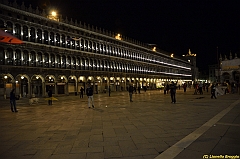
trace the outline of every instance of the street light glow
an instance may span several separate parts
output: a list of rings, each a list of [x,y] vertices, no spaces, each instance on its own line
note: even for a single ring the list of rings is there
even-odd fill
[[[154,48],[151,50],[156,51],[156,47],[152,47]]]
[[[121,35],[122,34],[117,34],[115,37],[115,39],[122,40]]]
[[[52,11],[52,16],[56,17],[55,16],[58,14],[54,11]]]
[[[47,17],[47,18],[52,20],[59,21],[59,16],[58,16],[56,11],[51,11]]]

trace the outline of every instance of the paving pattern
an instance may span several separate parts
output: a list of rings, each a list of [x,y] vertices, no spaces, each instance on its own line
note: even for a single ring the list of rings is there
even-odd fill
[[[15,113],[11,112],[8,100],[1,99],[0,104],[0,126],[1,130],[0,141],[0,159],[137,159],[174,158],[178,159],[187,158],[202,158],[206,155],[240,155],[240,107],[239,94],[229,94],[220,96],[216,99],[210,99],[210,93],[204,92],[204,95],[193,95],[193,90],[188,89],[186,93],[181,90],[177,90],[177,103],[172,105],[169,94],[164,95],[163,91],[155,90],[133,95],[133,102],[129,102],[129,97],[127,92],[113,92],[109,98],[107,94],[98,94],[94,95],[94,102],[95,108],[88,108],[86,95],[83,99],[73,95],[58,97],[58,101],[53,101],[53,105],[49,106],[44,98],[40,99],[39,103],[29,104],[27,99],[21,99],[17,101],[17,108],[19,112]],[[188,146],[173,156],[166,152],[171,151],[175,144],[182,141],[187,136],[192,133],[225,109],[229,108],[233,104],[230,111],[225,114]]]

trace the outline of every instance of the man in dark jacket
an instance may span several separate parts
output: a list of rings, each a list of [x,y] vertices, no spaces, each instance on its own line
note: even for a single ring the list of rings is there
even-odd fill
[[[83,94],[84,90],[82,86],[80,90],[80,98],[83,98]]]
[[[212,84],[211,89],[211,98],[215,97],[214,98],[216,99],[216,95],[215,94],[216,88],[214,84]]]
[[[177,87],[173,81],[170,85],[170,90],[171,98],[172,102],[170,103],[176,103],[176,89]]]
[[[15,89],[11,89],[13,90],[10,92],[10,97],[11,111],[14,112],[18,112],[16,108],[16,102]]]
[[[134,89],[132,84],[131,83],[128,90],[129,92],[130,102],[134,102],[132,100],[132,96]]]
[[[48,92],[49,101],[48,99],[48,105],[52,105],[52,90],[49,89]]]
[[[86,94],[88,97],[88,107],[90,108],[92,104],[92,108],[94,108],[93,94],[93,90],[91,86],[90,85],[89,83],[88,86],[86,90]]]

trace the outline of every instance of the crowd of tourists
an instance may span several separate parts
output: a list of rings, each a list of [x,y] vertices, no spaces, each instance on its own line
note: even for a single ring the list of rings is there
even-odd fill
[[[183,92],[187,92],[187,89],[191,89],[193,87],[194,91],[194,95],[201,95],[205,92],[210,92],[212,100],[214,98],[216,99],[218,95],[222,95],[224,94],[231,93],[233,94],[238,92],[239,90],[240,85],[234,82],[230,83],[219,84],[217,83],[211,83],[195,82],[192,84],[183,83],[182,85],[177,85],[177,81],[176,83],[172,81],[172,82],[167,83],[163,86],[164,90],[164,94],[170,94],[171,99],[171,103],[176,103],[176,95],[177,89],[183,89]],[[88,98],[88,107],[90,108],[94,108],[93,91],[93,87],[89,84],[87,84],[86,92],[81,86],[81,88],[79,94],[80,94],[80,98],[83,98],[84,91],[85,92]],[[132,84],[128,84],[130,85],[126,88],[129,94],[129,98],[130,102],[133,102],[133,94],[140,94],[142,89],[143,89],[145,93],[147,91],[147,87],[146,86],[142,88],[140,86],[136,87]],[[14,88],[10,93],[10,101],[11,111],[14,112],[18,112],[18,111],[16,107],[16,102],[19,98],[19,96],[16,96]],[[52,99],[53,99],[51,90],[48,90],[48,104],[52,106]],[[110,95],[110,89],[109,91],[109,97]]]

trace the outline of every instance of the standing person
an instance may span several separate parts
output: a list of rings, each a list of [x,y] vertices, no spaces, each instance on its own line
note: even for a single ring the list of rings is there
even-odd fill
[[[141,88],[139,84],[138,88],[138,92],[140,95],[140,90]]]
[[[188,84],[184,83],[183,88],[184,88],[184,92],[186,92],[187,85]]]
[[[134,102],[132,100],[132,97],[134,89],[131,83],[129,87],[129,92],[130,102]]]
[[[92,104],[92,108],[94,108],[94,104],[93,95],[93,90],[91,86],[89,85],[91,84],[88,84],[88,88],[86,89],[86,93],[88,97],[88,107],[90,108]]]
[[[80,98],[83,98],[83,94],[84,90],[82,86],[80,89]]]
[[[10,92],[10,97],[11,111],[14,112],[18,112],[16,108],[16,102],[15,89],[11,89],[13,90]]]
[[[170,88],[169,84],[167,84],[166,89],[167,95],[168,93]]]
[[[215,85],[213,84],[212,83],[211,90],[211,98],[215,97],[214,98],[216,99],[215,93],[216,89]]]
[[[170,103],[176,103],[176,90],[177,86],[175,85],[173,81],[172,82],[169,87],[170,89],[171,98],[172,102]]]
[[[52,93],[51,89],[48,90],[48,94],[49,100],[48,101],[48,105],[52,105]]]

